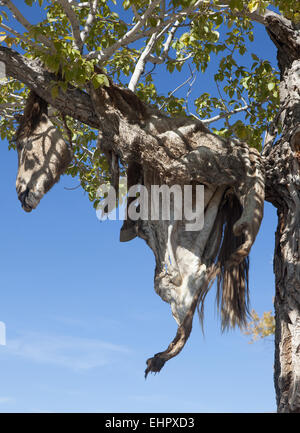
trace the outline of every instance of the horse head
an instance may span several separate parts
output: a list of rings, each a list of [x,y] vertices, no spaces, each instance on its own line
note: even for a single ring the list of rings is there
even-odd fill
[[[72,152],[69,147],[63,139],[61,134],[53,124],[47,114],[47,103],[33,92],[30,92],[23,115],[20,122],[20,125],[16,133],[16,144],[18,155],[18,172],[16,182],[16,188],[18,196],[24,210],[28,212],[36,208],[42,198],[52,187],[59,179],[61,175],[66,169],[72,159]]]

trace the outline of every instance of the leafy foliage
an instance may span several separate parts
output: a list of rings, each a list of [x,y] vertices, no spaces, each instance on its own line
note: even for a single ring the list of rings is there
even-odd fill
[[[252,343],[260,339],[262,339],[274,334],[275,332],[275,320],[274,316],[271,311],[264,312],[261,318],[254,309],[251,312],[251,320],[248,322],[246,330],[244,331],[245,335],[249,335],[252,337],[250,343]]]
[[[86,91],[90,85],[97,87],[109,84],[106,74],[116,83],[126,86],[152,34],[160,29],[156,42],[136,89],[138,96],[147,103],[155,105],[172,116],[197,114],[201,119],[208,119],[212,116],[219,116],[220,122],[214,132],[225,137],[234,136],[261,150],[262,134],[273,120],[278,106],[278,73],[268,61],[251,52],[251,43],[254,39],[253,26],[245,11],[252,12],[263,10],[270,5],[277,7],[283,14],[297,22],[299,18],[298,2],[289,0],[274,1],[252,0],[248,1],[232,0],[221,7],[217,1],[204,1],[193,11],[196,0],[170,0],[157,5],[144,22],[139,37],[126,44],[125,38],[140,22],[151,2],[147,0],[124,0],[122,5],[114,0],[99,0],[92,24],[88,29],[82,49],[78,45],[72,22],[61,1],[25,0],[26,5],[41,10],[41,21],[20,34],[11,13],[4,8],[0,13],[1,43],[23,53],[30,58],[38,58],[51,71],[60,75],[55,83],[50,83],[53,99],[61,92],[66,92],[70,84]],[[57,112],[57,123],[67,138],[71,135],[75,153],[74,162],[68,170],[68,174],[79,179],[81,186],[88,192],[90,200],[95,203],[97,187],[108,178],[108,167],[103,154],[95,146],[96,131],[71,119],[64,120]],[[14,148],[12,139],[17,125],[14,115],[22,113],[23,100],[27,92],[23,85],[14,80],[1,83],[0,110],[0,134],[2,139],[7,138]],[[172,88],[172,77],[169,89],[161,89],[159,78],[161,74],[185,75],[187,70],[194,71],[200,76],[213,67],[215,72],[210,74],[215,92],[210,94],[206,89],[192,89],[194,80],[187,80],[185,94]],[[91,12],[88,2],[72,1],[72,9],[78,24],[79,32],[84,31]],[[176,19],[164,27],[164,22],[177,14],[177,24],[169,46],[166,51],[168,37]],[[99,55],[112,48],[111,54],[100,64],[103,74],[95,69]],[[193,96],[195,113],[189,111],[189,100]]]

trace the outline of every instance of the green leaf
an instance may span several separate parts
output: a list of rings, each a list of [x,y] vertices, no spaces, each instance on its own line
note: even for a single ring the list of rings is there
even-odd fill
[[[259,6],[259,1],[257,0],[251,0],[248,4],[248,8],[250,13],[254,12]]]
[[[124,10],[125,10],[129,9],[130,5],[130,0],[124,0],[123,2],[123,6]]]
[[[106,86],[109,87],[109,81],[106,75],[102,74],[97,74],[92,78],[92,82],[95,89],[96,89],[102,86]]]
[[[56,98],[59,94],[59,87],[60,86],[57,85],[53,86],[51,90],[51,94],[53,99],[57,99]]]
[[[63,92],[66,93],[68,87],[68,83],[63,81],[59,82],[59,85]]]
[[[231,9],[232,10],[236,9],[241,10],[243,9],[243,1],[241,0],[230,0],[229,4]]]

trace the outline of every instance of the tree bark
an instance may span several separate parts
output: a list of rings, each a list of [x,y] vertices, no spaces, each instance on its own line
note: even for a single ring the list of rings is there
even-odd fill
[[[300,164],[300,31],[289,22],[275,17],[270,17],[267,21],[267,30],[278,51],[277,57],[281,75],[280,92],[280,108],[278,116],[282,130],[280,138],[270,149],[266,149],[265,159],[266,179],[266,198],[277,208],[278,218],[278,225],[275,237],[274,268],[276,289],[275,298],[275,319],[276,323],[275,338],[275,356],[274,379],[278,412],[293,413],[300,413],[300,172],[299,168]]]

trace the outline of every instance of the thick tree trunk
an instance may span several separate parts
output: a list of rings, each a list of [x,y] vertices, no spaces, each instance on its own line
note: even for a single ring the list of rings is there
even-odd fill
[[[279,113],[282,130],[281,136],[271,149],[266,149],[266,199],[270,201],[276,206],[278,214],[278,225],[275,240],[274,267],[276,288],[275,301],[275,318],[276,322],[275,341],[275,359],[274,378],[278,412],[300,412],[300,169],[300,43],[300,32],[288,24],[273,17],[269,22],[267,29],[271,38],[278,49],[278,62],[281,72],[280,95],[280,109]]]

